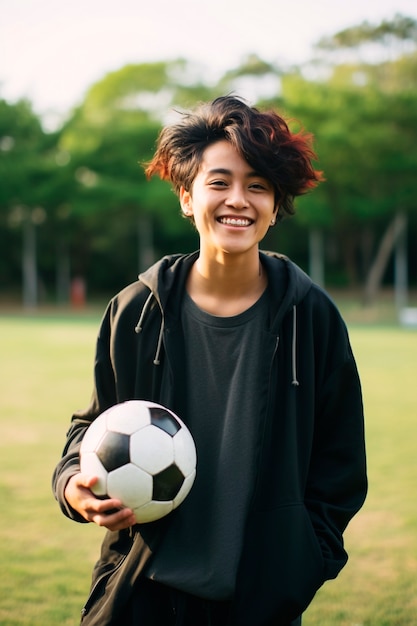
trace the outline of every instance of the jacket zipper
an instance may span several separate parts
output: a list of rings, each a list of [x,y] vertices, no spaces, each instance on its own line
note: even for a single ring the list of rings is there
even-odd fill
[[[88,613],[94,597],[96,591],[99,585],[106,579],[111,578],[109,577],[119,570],[126,559],[128,554],[125,554],[114,569],[108,572],[103,573],[96,581],[93,586],[87,599],[81,611],[81,618],[83,619]]]
[[[274,360],[276,356],[279,344],[280,338],[277,334],[273,353],[270,364],[269,378],[268,393],[268,397],[265,415],[260,440],[260,450],[258,462],[258,469],[256,482],[255,487],[253,491],[251,509],[254,505],[256,494],[258,490],[258,485],[260,478],[260,474],[259,469],[262,465],[262,451],[264,448],[265,434],[268,418],[270,412],[271,398],[271,381],[273,365]]]

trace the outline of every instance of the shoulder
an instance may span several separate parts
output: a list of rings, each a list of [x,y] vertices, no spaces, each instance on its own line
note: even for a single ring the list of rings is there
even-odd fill
[[[337,306],[328,292],[313,281],[305,271],[288,257],[278,253],[267,251],[262,251],[261,254],[262,261],[266,266],[271,276],[279,276],[285,273],[287,281],[287,288],[291,293],[292,304],[299,306],[304,304],[305,306],[323,310],[327,309],[340,316]]]
[[[196,253],[190,254],[176,254],[164,256],[145,271],[139,275],[138,279],[125,287],[112,298],[108,304],[104,319],[113,324],[126,320],[132,322],[135,318],[137,322],[144,308],[149,312],[158,307],[158,303],[163,308],[169,295],[178,282],[184,281],[189,268],[195,260]]]
[[[173,254],[164,256],[143,272],[139,274],[138,279],[125,287],[113,297],[110,303],[115,309],[124,309],[143,305],[152,292],[156,298],[163,297],[164,293],[170,290],[175,279],[182,272],[183,268],[188,266],[195,255],[183,254]]]
[[[115,323],[122,317],[124,318],[138,316],[150,294],[150,289],[139,280],[138,280],[123,288],[121,291],[114,295],[108,304],[105,315],[109,319],[110,323]]]

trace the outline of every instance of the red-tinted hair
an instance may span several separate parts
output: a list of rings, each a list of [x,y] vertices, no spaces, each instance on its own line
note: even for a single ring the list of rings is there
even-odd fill
[[[189,191],[200,167],[204,150],[211,144],[220,140],[228,140],[254,169],[273,184],[278,208],[277,219],[294,214],[294,198],[305,193],[317,185],[322,179],[322,173],[314,169],[312,162],[317,157],[312,147],[312,134],[303,132],[292,133],[285,120],[274,111],[261,112],[256,108],[249,106],[240,99],[233,96],[225,96],[203,105],[192,112],[184,114],[180,122],[164,128],[159,135],[156,152],[146,169],[148,178],[156,174],[162,178],[171,182],[177,194],[182,186]]]

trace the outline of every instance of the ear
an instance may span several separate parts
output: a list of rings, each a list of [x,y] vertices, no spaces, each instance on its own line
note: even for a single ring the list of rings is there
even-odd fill
[[[189,216],[193,215],[192,201],[192,197],[190,192],[186,190],[183,186],[181,186],[179,196],[181,208],[184,215]]]
[[[272,217],[270,222],[270,226],[275,226],[277,219],[278,214],[279,204],[276,204],[273,211]]]

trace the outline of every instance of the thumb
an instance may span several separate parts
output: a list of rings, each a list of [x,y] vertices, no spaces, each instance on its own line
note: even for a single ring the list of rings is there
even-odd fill
[[[98,481],[99,480],[97,476],[93,475],[86,474],[80,473],[77,477],[77,482],[80,487],[84,487],[88,489],[91,489]]]

